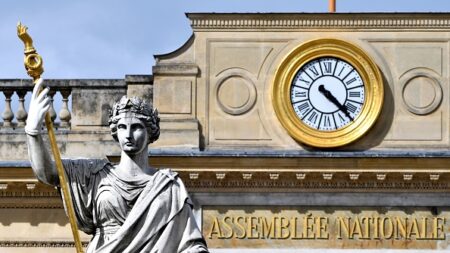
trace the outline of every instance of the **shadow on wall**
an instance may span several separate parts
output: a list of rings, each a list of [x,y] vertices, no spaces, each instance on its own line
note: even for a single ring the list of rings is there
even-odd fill
[[[57,224],[60,226],[65,226],[68,224],[68,220],[63,208],[53,209],[46,209],[48,208],[40,209],[24,209],[8,208],[6,209],[0,209],[0,224],[3,226],[10,226],[14,223],[22,223],[29,224],[32,226],[38,226],[43,223],[50,224]]]
[[[394,100],[392,91],[384,74],[382,76],[384,87],[384,98],[383,107],[381,112],[378,118],[375,123],[369,131],[362,137],[358,140],[350,144],[343,147],[338,148],[326,149],[328,151],[364,151],[372,148],[377,146],[384,140],[392,125],[394,116],[395,108]],[[317,151],[317,149],[303,144],[299,144],[306,150],[311,151]]]

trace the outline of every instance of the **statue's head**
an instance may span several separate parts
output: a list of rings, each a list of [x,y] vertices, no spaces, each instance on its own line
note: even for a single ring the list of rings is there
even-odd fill
[[[117,134],[117,124],[121,118],[126,117],[134,117],[141,120],[145,126],[148,134],[148,144],[149,144],[155,141],[159,138],[160,130],[159,124],[160,120],[158,116],[158,111],[150,106],[146,101],[136,97],[130,98],[123,96],[119,101],[114,104],[112,109],[110,112],[109,124],[111,132],[111,134],[116,141],[118,141]]]

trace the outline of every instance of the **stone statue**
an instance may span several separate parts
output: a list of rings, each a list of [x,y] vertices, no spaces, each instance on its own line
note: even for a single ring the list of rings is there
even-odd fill
[[[65,170],[76,215],[79,228],[86,233],[93,235],[86,252],[161,252],[208,252],[206,244],[196,223],[192,211],[192,203],[182,182],[175,172],[166,169],[156,170],[148,165],[148,145],[159,138],[159,119],[157,111],[138,98],[124,97],[114,105],[110,115],[109,123],[112,136],[119,144],[122,150],[119,164],[112,164],[105,160],[89,159],[63,160]],[[25,129],[32,168],[39,181],[59,187],[59,181],[56,169],[42,138],[40,132],[43,119],[50,106],[47,87],[38,95],[42,82],[40,78],[33,90],[28,117]]]

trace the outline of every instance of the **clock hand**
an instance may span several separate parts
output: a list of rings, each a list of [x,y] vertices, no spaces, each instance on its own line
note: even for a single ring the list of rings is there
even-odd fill
[[[321,84],[318,89],[328,100],[338,107],[338,109],[342,111],[352,122],[353,120],[353,119],[349,113],[347,108],[346,106],[339,103],[339,102],[331,92],[326,89],[325,88],[323,84]]]

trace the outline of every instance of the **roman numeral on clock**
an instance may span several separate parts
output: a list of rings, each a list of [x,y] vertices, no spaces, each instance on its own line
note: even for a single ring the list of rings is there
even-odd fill
[[[300,75],[298,78],[298,81],[300,81],[304,83],[308,86],[312,83],[311,82],[302,78]]]
[[[332,73],[332,62],[330,62],[326,61],[328,62],[323,62],[324,70],[325,73],[330,74]]]
[[[339,113],[337,114],[341,123],[345,123],[347,120]]]
[[[354,114],[356,112],[357,108],[356,106],[351,103],[347,102],[346,105],[348,111]]]
[[[337,76],[341,76],[342,73],[345,68],[346,67],[342,67],[339,72]]]
[[[308,120],[309,121],[314,124],[315,124],[318,118],[318,115],[316,111],[314,111],[309,115]]]
[[[301,104],[297,107],[300,112],[304,112],[304,111],[309,109],[310,107],[310,106],[308,102],[305,102]]]
[[[354,77],[350,79],[351,80],[346,81],[346,84],[347,86],[356,81],[356,78]]]
[[[329,115],[324,115],[323,120],[323,126],[328,128],[332,126],[331,124],[331,120]]]
[[[349,97],[355,98],[359,98],[361,96],[361,92],[357,91],[359,92],[349,92]]]
[[[315,66],[314,65],[308,68],[314,75],[314,76],[318,76],[319,74],[319,73]]]
[[[307,92],[305,91],[295,91],[294,94],[295,97],[304,98],[308,97],[307,96]]]

